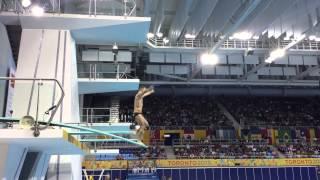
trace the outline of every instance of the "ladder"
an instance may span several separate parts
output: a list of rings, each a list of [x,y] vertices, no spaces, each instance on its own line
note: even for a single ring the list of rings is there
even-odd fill
[[[109,122],[112,123],[118,123],[119,121],[119,114],[120,102],[120,98],[118,96],[115,96],[111,97],[110,115],[110,117]]]

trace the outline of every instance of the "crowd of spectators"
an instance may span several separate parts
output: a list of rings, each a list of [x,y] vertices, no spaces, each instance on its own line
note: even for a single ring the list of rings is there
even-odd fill
[[[277,147],[280,153],[281,152],[285,157],[292,158],[319,158],[320,156],[320,144],[314,145],[306,143],[304,144],[288,144],[278,145]]]
[[[145,149],[143,148],[139,149],[141,150],[137,152],[136,153],[135,155],[141,159],[162,159],[167,157],[167,155],[164,148],[159,146],[152,146],[150,147]]]
[[[297,97],[293,98],[287,97],[249,97],[219,97],[219,100],[225,105],[228,110],[242,125],[247,126],[253,126],[257,125],[266,126],[272,125],[273,126],[316,126],[320,125],[320,110],[319,112],[320,103],[319,98],[303,98]]]
[[[199,159],[199,158],[203,159],[212,158],[216,159],[223,158],[274,158],[278,157],[278,156],[277,152],[273,150],[271,146],[265,145],[260,145],[238,144],[228,144],[205,146],[206,145],[200,146],[194,146],[186,144],[188,145],[184,146],[174,147],[174,151],[176,158],[192,158]]]
[[[181,96],[151,96],[144,99],[144,108],[143,106],[144,115],[149,122],[151,126],[188,126],[192,125],[195,126],[231,126],[231,123],[219,109],[214,99],[210,97],[204,96],[197,97],[195,96],[189,96],[185,97]],[[129,100],[121,101],[120,116],[120,121],[125,122],[132,122],[133,120],[132,114],[133,104],[133,99]]]
[[[119,155],[121,158],[122,154],[131,154],[138,159],[159,159],[166,158],[166,153],[164,148],[159,146],[150,146],[147,148],[130,148],[120,149],[120,153]]]
[[[320,105],[319,97],[312,98],[290,97],[272,97],[224,96],[216,97],[240,123],[245,126],[252,126],[259,125],[263,126],[267,125],[280,126],[315,126],[320,125],[320,112],[318,108]],[[144,99],[144,114],[151,126],[179,126],[183,125],[204,126],[231,126],[231,123],[221,111],[218,107],[216,99],[208,96],[151,96]],[[120,108],[120,121],[125,122],[133,122],[133,97],[129,100],[122,100]]]
[[[172,146],[174,156],[169,156],[170,158],[174,157],[178,159],[241,159],[256,158],[254,159],[277,158],[285,157],[288,158],[320,158],[320,144],[302,143],[282,144],[273,146],[266,144],[259,144],[239,142],[235,144],[216,144],[208,145],[206,144],[198,145],[193,144],[179,145]],[[148,148],[132,148],[120,149],[120,153],[112,158],[102,158],[103,155],[97,155],[100,157],[95,160],[137,160],[141,161],[161,159],[167,159],[167,152],[163,147],[159,146],[151,146]],[[130,152],[133,158],[129,158],[123,155],[127,155]]]

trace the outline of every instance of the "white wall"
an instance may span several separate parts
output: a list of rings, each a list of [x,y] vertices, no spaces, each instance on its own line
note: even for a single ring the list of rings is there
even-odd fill
[[[69,31],[65,30],[51,30],[47,29],[43,30],[37,29],[23,29],[20,47],[18,66],[16,74],[16,77],[33,78],[35,73],[37,58],[39,57],[38,69],[36,74],[36,78],[55,78],[62,84],[65,94],[62,107],[60,107],[54,117],[54,121],[68,123],[75,123],[80,122],[79,111],[78,83],[77,78],[76,53],[76,48],[75,43]],[[29,99],[31,99],[30,114],[34,117],[36,116],[37,102],[37,83],[35,84],[32,98],[30,98],[32,82],[22,82],[20,81],[16,83],[13,101],[13,116],[18,118],[26,115],[29,103]],[[54,83],[44,83],[44,85],[40,87],[39,104],[39,120],[42,120],[44,112],[54,104],[56,104],[60,95],[60,91],[57,86],[54,94]],[[64,161],[70,164],[73,172],[69,172],[73,179],[81,179],[81,161],[79,156],[69,156],[66,158],[62,155],[59,159],[68,159]]]
[[[13,60],[12,53],[8,37],[7,33],[6,28],[3,24],[0,23],[0,77],[6,77],[8,72],[8,68],[11,67],[15,68],[15,65]],[[1,117],[4,113],[4,109],[6,105],[5,99],[6,85],[6,81],[0,81],[0,115]]]

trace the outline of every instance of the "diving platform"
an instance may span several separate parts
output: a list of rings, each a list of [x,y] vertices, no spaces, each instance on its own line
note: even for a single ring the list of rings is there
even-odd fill
[[[45,152],[52,155],[66,155],[79,154],[83,155],[87,152],[75,145],[78,142],[74,141],[69,141],[68,135],[66,134],[65,130],[61,129],[47,129],[41,132],[40,137],[33,137],[33,131],[26,129],[17,129],[0,129],[0,144],[12,144],[19,145],[28,149],[28,151],[35,152]]]
[[[0,143],[12,143],[27,146],[30,150],[39,151],[49,150],[51,154],[82,154],[90,152],[90,147],[88,147],[86,143],[103,142],[125,142],[129,144],[136,145],[142,147],[148,147],[138,139],[122,137],[121,135],[135,135],[135,130],[130,129],[131,123],[65,123],[51,122],[48,128],[40,131],[39,137],[34,137],[33,130],[29,129],[20,129],[18,125],[19,119],[15,118],[5,117],[0,118],[0,122],[5,123],[15,123],[12,128],[2,129],[0,132]],[[88,139],[83,139],[80,137],[84,135],[88,135],[91,137]],[[47,124],[47,122],[39,121],[39,125]],[[13,133],[16,136],[12,136]]]

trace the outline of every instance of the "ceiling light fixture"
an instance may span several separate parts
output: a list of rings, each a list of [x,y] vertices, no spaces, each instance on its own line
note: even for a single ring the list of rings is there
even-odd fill
[[[168,40],[166,37],[164,38],[163,39],[164,44],[167,44],[169,42],[169,38]]]
[[[31,11],[34,16],[38,16],[38,17],[43,15],[44,13],[44,9],[41,7],[37,5],[36,5],[32,7]]]
[[[185,38],[188,39],[195,39],[196,37],[196,35],[187,33],[186,35],[185,33]]]
[[[309,40],[315,40],[317,37],[314,35],[310,35],[309,38]]]
[[[254,40],[258,40],[259,38],[259,36],[254,36],[252,37]]]
[[[155,35],[159,38],[162,38],[163,37],[163,33],[159,32]]]
[[[243,40],[247,40],[251,38],[252,36],[252,34],[248,32],[239,32],[241,33],[236,33],[232,36],[236,39]]]
[[[281,49],[279,48],[271,52],[269,57],[265,60],[265,62],[270,63],[271,63],[275,60],[284,56],[285,56],[286,52],[284,49]]]
[[[202,65],[216,65],[218,62],[218,56],[215,54],[213,54],[205,53],[201,55],[200,60]]]
[[[29,0],[22,0],[21,3],[24,8],[25,6],[25,8],[30,6],[31,5],[31,1]]]
[[[154,38],[154,34],[149,32],[148,34],[147,32],[147,38],[149,39]]]

